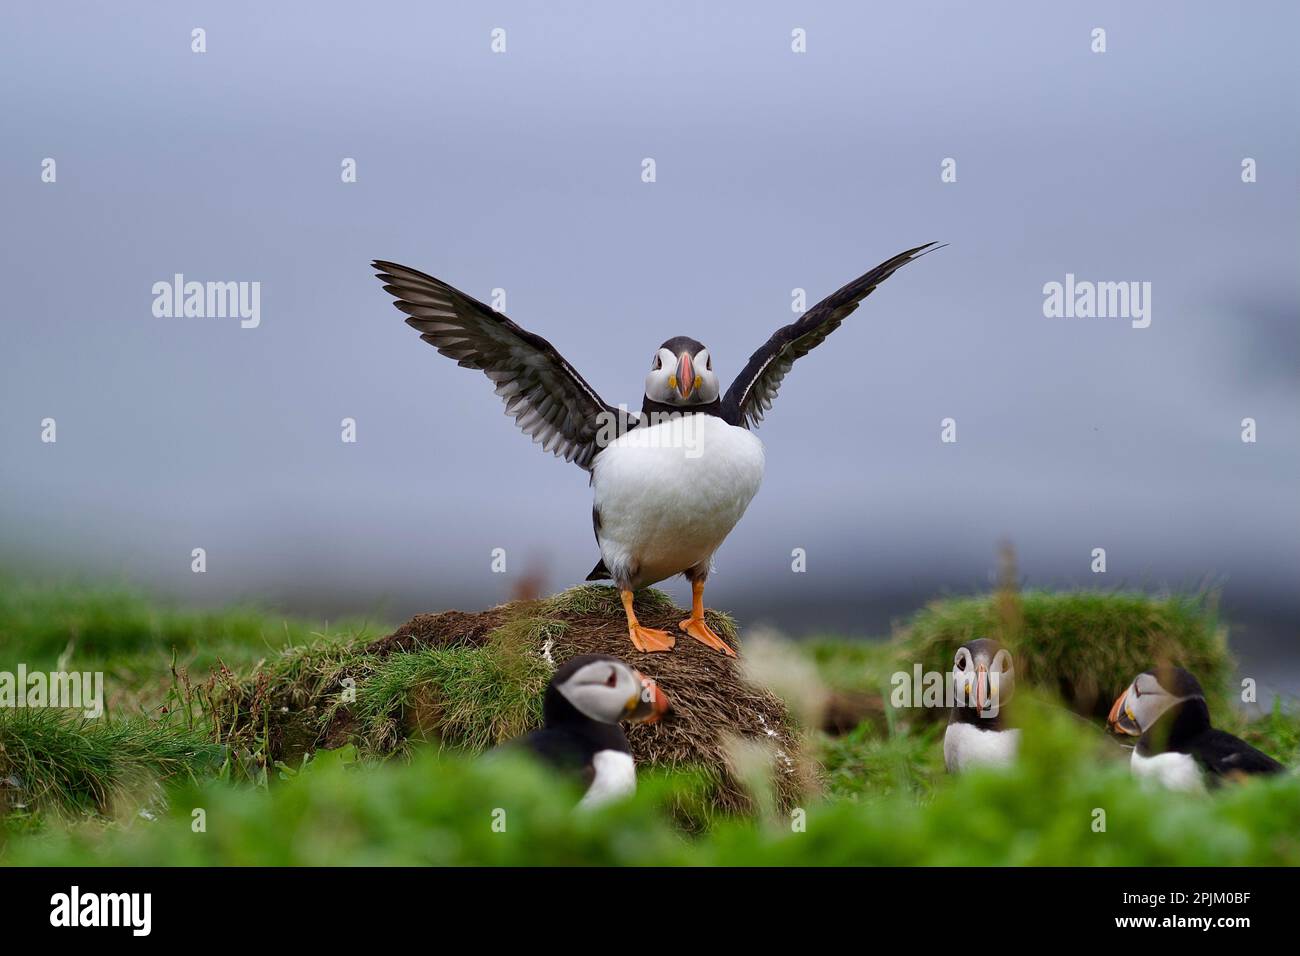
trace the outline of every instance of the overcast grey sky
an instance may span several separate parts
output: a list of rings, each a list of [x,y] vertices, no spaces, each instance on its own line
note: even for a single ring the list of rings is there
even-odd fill
[[[719,556],[709,602],[758,614],[799,607],[798,631],[898,596],[967,591],[987,585],[999,539],[1013,540],[1028,584],[1181,587],[1217,580],[1234,606],[1295,621],[1300,560],[1300,337],[1296,267],[1300,244],[1299,81],[1296,5],[956,3],[342,4],[246,2],[69,9],[57,3],[6,7],[0,37],[3,347],[0,351],[0,562],[13,569],[114,575],[199,602],[251,597],[306,608],[402,611],[498,601],[530,560],[544,561],[552,588],[578,582],[596,560],[586,474],[535,449],[504,415],[486,380],[439,356],[404,325],[367,266],[375,256],[410,264],[482,298],[504,287],[511,318],[550,339],[608,401],[637,405],[654,346],[676,333],[704,340],[725,382],[790,313],[796,286],[813,302],[895,252],[934,239],[951,245],[896,274],[821,348],[796,365],[760,432],[769,459],[764,487]],[[1083,280],[1151,282],[1151,321],[1045,318],[1043,286],[1070,273]],[[191,280],[261,282],[261,321],[154,317],[152,286],[178,273]],[[488,572],[495,547],[506,548],[511,575]],[[190,573],[191,548],[207,548],[208,573]],[[1089,572],[1092,548],[1107,548],[1107,575]],[[793,547],[808,550],[808,574],[790,573]],[[358,443],[340,442],[341,418],[357,419]],[[1240,441],[1242,418],[1258,421],[1258,442]],[[340,182],[343,158],[356,158],[358,182]],[[957,420],[957,443],[939,441],[944,417]],[[45,417],[57,419],[57,444],[40,442]],[[192,28],[205,28],[207,53],[191,52]],[[791,52],[792,29],[806,29],[807,53]],[[1106,29],[1106,53],[1091,52],[1093,28]],[[641,182],[643,158],[656,160],[657,182]],[[1257,182],[1242,183],[1243,158],[1257,161]],[[57,160],[57,182],[40,180],[45,157]],[[507,31],[504,55],[489,48],[495,27]],[[946,157],[956,159],[957,182],[940,182]]]

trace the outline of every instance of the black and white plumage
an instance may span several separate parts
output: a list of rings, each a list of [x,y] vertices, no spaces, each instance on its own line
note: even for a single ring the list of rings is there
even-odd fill
[[[761,483],[765,464],[763,446],[751,431],[764,417],[793,363],[821,343],[876,287],[904,265],[936,248],[931,242],[892,257],[820,302],[795,322],[778,330],[752,357],[724,395],[708,349],[694,338],[679,336],[665,341],[653,354],[640,416],[634,416],[606,403],[550,343],[473,298],[422,272],[386,261],[374,262],[379,277],[420,337],[460,365],[485,372],[520,427],[546,449],[590,471],[594,497],[593,522],[601,558],[587,580],[611,579],[620,590],[632,643],[641,652],[671,650],[676,639],[668,632],[640,626],[632,607],[632,592],[680,573],[692,581],[692,614],[678,628],[720,653],[735,655],[704,620],[703,590],[715,552],[740,519]]]
[[[605,655],[578,655],[564,662],[555,672],[546,690],[543,705],[543,727],[507,745],[524,749],[551,766],[583,782],[586,789],[579,806],[587,809],[634,794],[636,786],[635,767],[628,741],[619,721],[655,723],[669,711],[669,702],[658,686],[621,660]]]
[[[722,404],[721,414],[731,424],[755,427],[769,410],[784,379],[796,360],[823,342],[859,305],[877,287],[903,266],[922,255],[941,247],[936,243],[928,243],[892,257],[824,299],[793,323],[780,329],[759,349],[754,353],[728,390]]]
[[[1194,676],[1183,668],[1163,667],[1140,673],[1115,701],[1107,721],[1114,732],[1139,738],[1130,762],[1134,776],[1172,790],[1199,791],[1229,779],[1282,772],[1285,766],[1233,735],[1212,727],[1203,689]]]
[[[597,432],[606,415],[617,421],[618,410],[604,403],[592,388],[546,340],[525,330],[491,307],[428,275],[392,262],[374,261],[386,291],[394,296],[396,308],[408,314],[407,324],[421,333],[421,338],[461,366],[484,371],[521,429],[546,450],[589,469],[597,450]]]
[[[945,766],[951,774],[979,766],[1005,767],[1014,761],[1018,749],[1020,729],[1007,726],[1005,707],[1014,692],[1014,665],[1010,653],[994,639],[977,639],[961,645],[954,654],[953,677],[954,701],[944,739]]]

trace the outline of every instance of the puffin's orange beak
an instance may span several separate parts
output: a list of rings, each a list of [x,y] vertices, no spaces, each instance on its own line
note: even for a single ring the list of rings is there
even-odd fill
[[[688,398],[695,389],[697,384],[692,360],[689,353],[683,352],[679,357],[676,373],[676,386],[683,399]]]
[[[648,695],[643,692],[640,702],[631,715],[631,719],[647,724],[654,724],[671,711],[670,702],[654,680],[636,672],[636,676],[641,682],[644,691],[648,691]]]
[[[1109,712],[1107,720],[1108,726],[1114,728],[1128,692],[1127,688],[1114,702]]]
[[[1134,736],[1141,736],[1141,728],[1128,711],[1127,702],[1131,687],[1125,690],[1115,701],[1108,715],[1107,721],[1108,727],[1112,732]]]

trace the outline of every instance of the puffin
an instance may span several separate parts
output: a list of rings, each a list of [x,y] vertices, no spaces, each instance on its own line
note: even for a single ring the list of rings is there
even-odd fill
[[[1132,775],[1172,790],[1200,791],[1217,786],[1227,780],[1283,772],[1284,765],[1231,734],[1213,727],[1202,687],[1191,673],[1180,667],[1160,667],[1140,673],[1115,701],[1108,715],[1108,725],[1114,733],[1139,737],[1131,758]]]
[[[1005,706],[1014,691],[1014,667],[1011,654],[994,639],[976,639],[960,645],[955,653],[953,668],[954,703],[944,738],[944,758],[948,773],[957,773],[976,766],[1008,766],[1017,754],[1020,730],[1006,726]]]
[[[796,321],[777,330],[754,354],[724,393],[709,348],[687,335],[668,338],[651,354],[640,415],[607,404],[551,343],[449,284],[417,270],[385,260],[372,261],[378,278],[420,338],[461,366],[484,372],[516,424],[545,450],[588,471],[594,499],[592,517],[600,558],[586,581],[612,580],[619,592],[631,644],[640,653],[670,652],[676,643],[673,633],[641,625],[632,605],[635,591],[682,573],[692,585],[692,609],[677,629],[718,653],[734,657],[736,652],[705,622],[703,595],[714,554],[740,519],[761,484],[765,462],[763,445],[752,432],[765,416],[792,364],[822,343],[874,289],[903,266],[938,247],[930,242],[893,256],[816,304]]]
[[[578,806],[586,810],[635,794],[636,785],[635,764],[620,721],[654,724],[670,711],[669,701],[657,684],[618,658],[594,653],[572,657],[558,667],[546,689],[543,702],[543,727],[505,745],[508,749],[523,749],[546,764],[587,784]]]

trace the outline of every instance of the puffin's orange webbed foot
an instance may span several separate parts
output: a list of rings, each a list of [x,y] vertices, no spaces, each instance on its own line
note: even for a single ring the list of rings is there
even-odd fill
[[[643,653],[664,652],[671,651],[675,644],[674,636],[663,630],[653,629],[636,624],[629,626],[629,636],[636,649]]]
[[[626,613],[629,637],[635,648],[642,653],[664,652],[671,651],[675,644],[675,637],[666,631],[644,627],[639,623],[633,608],[633,594],[631,590],[621,590],[620,597]]]
[[[680,622],[679,628],[684,632],[712,649],[731,657],[736,657],[734,650],[721,639],[707,624],[703,617],[692,617]]]

